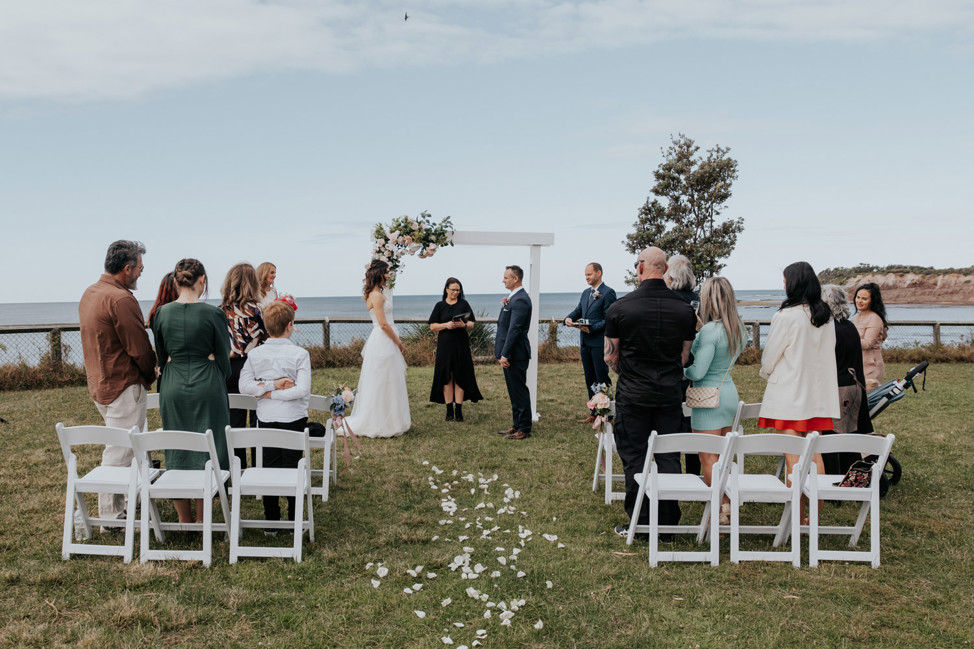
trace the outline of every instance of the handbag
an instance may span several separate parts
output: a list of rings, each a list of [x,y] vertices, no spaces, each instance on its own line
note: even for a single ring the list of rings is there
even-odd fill
[[[864,387],[859,381],[853,368],[848,368],[855,384],[847,386],[839,386],[840,408],[840,418],[832,418],[833,424],[833,430],[837,433],[851,433],[857,431]]]
[[[708,409],[718,407],[720,399],[720,389],[729,372],[730,366],[728,366],[727,370],[719,385],[715,387],[689,387],[686,392],[685,401],[687,407],[692,408],[701,408]]]
[[[868,488],[871,483],[872,470],[875,463],[864,460],[858,460],[852,464],[841,481],[833,484],[840,487],[851,487]]]

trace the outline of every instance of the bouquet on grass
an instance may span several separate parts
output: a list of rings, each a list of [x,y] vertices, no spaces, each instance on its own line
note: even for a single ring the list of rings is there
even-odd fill
[[[353,441],[359,454],[356,458],[362,453],[360,443],[345,418],[345,414],[355,398],[355,391],[345,384],[341,383],[333,387],[331,394],[331,403],[329,407],[332,414],[332,428],[336,435],[341,435],[344,440],[344,454],[346,465],[340,476],[350,469],[352,457],[348,442],[349,438]]]

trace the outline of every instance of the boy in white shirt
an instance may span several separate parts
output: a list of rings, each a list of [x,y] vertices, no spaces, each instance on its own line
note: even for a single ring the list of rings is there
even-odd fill
[[[274,301],[263,308],[262,315],[269,340],[250,351],[240,374],[239,387],[241,393],[257,397],[258,427],[303,431],[307,424],[311,377],[311,366],[308,352],[290,341],[294,328],[294,311],[286,302]],[[263,467],[296,468],[302,456],[301,451],[263,447]],[[264,496],[263,501],[266,520],[281,520],[280,498]],[[288,497],[288,520],[295,520],[295,497]]]

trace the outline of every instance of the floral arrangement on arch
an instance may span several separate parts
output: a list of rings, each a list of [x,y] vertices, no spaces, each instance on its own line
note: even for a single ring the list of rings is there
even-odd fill
[[[390,264],[390,287],[394,285],[397,274],[402,264],[402,258],[407,255],[416,255],[420,258],[432,257],[439,248],[453,245],[452,238],[455,231],[449,215],[436,224],[428,212],[424,211],[416,218],[404,215],[395,219],[387,225],[377,223],[372,232],[372,259],[379,259]]]

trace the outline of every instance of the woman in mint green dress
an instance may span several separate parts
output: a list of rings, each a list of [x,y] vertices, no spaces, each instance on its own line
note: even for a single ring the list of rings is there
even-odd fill
[[[229,414],[226,379],[230,374],[229,354],[230,344],[226,317],[220,309],[199,300],[206,290],[206,274],[202,264],[196,259],[183,259],[175,266],[174,277],[180,297],[159,309],[153,322],[153,331],[161,375],[159,380],[160,410],[163,429],[204,433],[208,429],[212,431],[221,469],[229,468],[225,433],[225,428],[229,423]],[[167,450],[165,454],[166,469],[204,469],[208,454],[189,451]],[[175,500],[174,504],[181,522],[194,522],[188,500]],[[202,501],[197,500],[195,522],[202,520]]]
[[[685,377],[692,381],[694,387],[719,387],[719,405],[715,408],[693,408],[691,416],[692,432],[725,436],[731,429],[739,401],[738,393],[730,373],[746,342],[745,329],[737,311],[735,293],[729,281],[718,276],[705,281],[700,294],[700,320],[702,324],[691,348],[694,362],[684,370]],[[713,467],[717,459],[715,454],[700,453],[700,457],[703,479],[710,486]],[[729,502],[725,497],[721,510],[721,524],[729,524]]]

